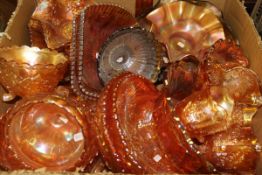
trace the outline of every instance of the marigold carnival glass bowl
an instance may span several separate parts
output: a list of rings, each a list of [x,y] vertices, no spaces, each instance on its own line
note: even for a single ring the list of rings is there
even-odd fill
[[[174,117],[168,107],[166,99],[149,80],[141,76],[125,72],[111,80],[104,89],[100,95],[97,105],[96,116],[93,121],[93,127],[97,135],[99,148],[108,167],[115,173],[190,173],[203,172],[198,169],[206,166],[187,140],[189,140],[184,130],[180,128],[180,124],[173,119]]]
[[[52,92],[58,84],[63,77],[66,70],[68,66],[68,59],[62,54],[52,51],[45,49],[40,50],[39,48],[33,47],[21,46],[23,47],[12,46],[14,47],[4,48],[0,49],[0,83],[8,90],[10,95],[4,96],[3,99],[4,101],[8,101],[17,95],[22,97],[35,95],[35,94],[47,92]]]
[[[42,0],[38,1],[37,5],[33,14],[32,15],[32,19],[39,22],[42,29],[42,34],[47,45],[51,49],[57,49],[62,47],[71,42],[72,34],[72,21],[74,16],[76,15],[87,5],[93,4],[94,0],[81,0],[77,1],[59,0]],[[34,35],[31,35],[31,40],[34,42],[38,37]],[[40,31],[36,29],[35,31]],[[32,44],[37,44],[36,42]]]
[[[43,48],[47,48],[47,44],[46,44],[44,36],[43,31],[42,25],[40,21],[34,19],[30,19],[29,24],[28,22],[28,27],[30,38],[31,46],[33,47],[37,47],[41,49]]]
[[[256,165],[259,159],[259,156],[261,151],[261,147],[251,127],[241,127],[233,126],[233,127],[224,132],[221,132],[210,137],[208,137],[203,146],[202,152],[204,157],[212,164],[216,165],[217,172],[228,172],[240,174],[255,174],[254,171],[256,169]]]
[[[209,47],[214,44],[217,40],[221,39],[225,39],[224,29],[218,17],[209,8],[184,1],[177,1],[170,3],[166,3],[161,6],[147,15],[147,19],[152,22],[152,31],[160,41],[166,44],[168,51],[169,59],[173,62],[182,58],[186,55],[191,55],[198,56],[200,50]]]
[[[222,18],[223,15],[221,10],[211,2],[210,1],[200,0],[202,1],[198,0],[185,0],[183,1],[188,1],[194,4],[208,8],[217,16],[221,18]],[[161,2],[162,4],[167,3],[171,3],[177,1],[182,1],[180,0],[162,0]]]
[[[197,173],[216,173],[220,172],[237,173],[250,173],[254,171],[259,152],[260,145],[251,129],[251,124],[244,121],[247,115],[253,116],[253,112],[244,111],[242,106],[235,106],[232,98],[226,94],[221,94],[221,98],[218,97],[219,94],[211,94],[214,89],[207,89],[193,94],[186,98],[187,107],[182,107],[179,103],[157,90],[155,86],[148,80],[141,76],[125,72],[117,77],[113,78],[103,90],[98,101],[96,111],[92,126],[97,136],[99,149],[108,167],[112,172],[119,173],[180,173],[184,174]]]
[[[189,55],[180,60],[170,64],[167,68],[166,71],[166,75],[163,77],[165,78],[164,83],[165,91],[167,96],[173,98],[177,100],[182,100],[186,97],[190,95],[195,91],[197,91],[201,89],[205,81],[205,74],[200,61],[195,57],[191,55]]]
[[[92,166],[95,159],[98,154],[95,141],[94,136],[90,127],[89,119],[90,119],[89,105],[73,96],[63,96],[61,92],[59,93],[43,94],[28,98],[25,98],[15,104],[15,106],[9,109],[0,119],[0,166],[7,170],[15,170],[22,169],[33,170],[41,168],[46,168],[47,171],[71,171],[89,169],[88,166]],[[69,94],[68,92],[63,94]]]

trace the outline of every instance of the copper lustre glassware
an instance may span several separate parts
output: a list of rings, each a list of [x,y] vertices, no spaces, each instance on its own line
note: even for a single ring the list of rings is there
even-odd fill
[[[83,170],[92,165],[94,159],[98,154],[94,137],[92,130],[90,130],[90,117],[89,106],[86,102],[80,101],[75,96],[65,96],[70,93],[59,90],[59,93],[45,94],[39,95],[21,100],[8,110],[0,120],[0,131],[1,129],[0,140],[0,165],[7,170],[17,170],[22,169],[33,170],[41,168],[44,168],[49,171],[70,171]]]
[[[229,94],[239,103],[242,103],[251,105],[258,106],[262,105],[261,97],[261,84],[259,80],[258,76],[255,72],[250,69],[242,67],[236,67],[230,70],[229,70],[224,73],[224,78],[222,84],[223,87],[227,89]]]
[[[132,28],[126,28],[116,32],[110,36],[107,40],[103,45],[99,53],[98,62],[99,76],[105,84],[114,77],[122,72],[127,71],[144,76],[145,77],[153,82],[157,81],[160,70],[161,63],[163,60],[164,52],[163,48],[164,46],[155,40],[152,34],[143,29],[139,27]]]
[[[197,58],[191,55],[189,55],[180,60],[170,64],[167,68],[164,82],[165,92],[168,97],[171,97],[177,100],[181,100],[190,95],[194,92],[200,90],[204,84],[206,80],[205,79],[205,74],[204,70],[203,65]]]
[[[99,98],[93,127],[98,137],[98,144],[102,155],[108,166],[113,172],[134,173],[189,173],[204,172],[206,165],[198,154],[186,132],[182,127],[181,122],[176,121],[166,99],[149,80],[141,76],[130,73],[124,73],[111,80],[104,89]]]
[[[207,76],[208,80],[208,84],[215,86],[222,86],[226,88],[231,96],[239,103],[251,104],[259,107],[262,103],[261,90],[261,83],[258,76],[255,72],[247,68],[249,64],[248,58],[244,54],[240,47],[233,41],[225,41],[219,40],[208,50],[204,57],[205,65],[205,69]]]
[[[175,1],[175,2],[163,4],[162,6],[153,11],[147,15],[147,19],[152,22],[152,31],[160,41],[166,44],[168,51],[169,59],[173,62],[182,58],[186,55],[190,54],[196,56],[198,56],[200,50],[209,47],[214,44],[217,40],[226,38],[224,33],[223,26],[216,15],[208,8],[184,1]]]
[[[224,81],[223,79],[225,71],[228,71],[233,68],[238,67],[247,67],[249,64],[248,58],[246,57],[241,49],[234,41],[224,40],[218,40],[213,46],[206,50],[206,51],[205,55],[204,53],[202,59],[205,65],[205,70],[207,74],[208,81],[210,85],[219,85]]]
[[[85,98],[90,99],[96,99],[98,96],[100,91],[103,87],[98,75],[97,64],[97,58],[99,50],[108,37],[114,32],[120,29],[127,27],[134,26],[136,23],[136,19],[129,12],[122,8],[117,5],[98,4],[89,6],[78,15],[73,22],[73,36],[71,48],[71,81],[72,87],[77,94]]]
[[[228,94],[227,89],[218,87],[209,87],[199,91],[195,92],[176,105],[176,112],[179,117],[189,133],[190,133],[191,137],[200,139],[203,137],[227,130],[232,124],[233,112],[235,104],[234,99]]]
[[[39,0],[36,9],[32,15],[32,19],[38,21],[41,26],[43,35],[48,48],[53,49],[58,49],[71,42],[72,34],[72,21],[74,16],[76,15],[87,5],[93,4],[95,1],[91,0],[69,1],[67,0]],[[35,36],[31,36],[34,42]]]
[[[167,79],[166,90],[164,90],[168,96],[178,100],[184,95],[181,102],[180,100],[176,106],[176,112],[187,129],[191,134],[192,137],[197,137],[201,138],[203,136],[215,134],[219,132],[225,131],[237,122],[239,126],[251,125],[251,122],[261,104],[261,86],[256,73],[249,69],[242,67],[236,67],[226,71],[222,71],[221,74],[214,74],[217,76],[221,76],[218,80],[217,85],[211,85],[206,79],[206,83],[202,78],[203,73],[198,74],[194,70],[199,71],[192,66],[190,66],[193,70],[188,69],[188,62],[183,62],[178,65],[172,65],[171,69],[169,69],[169,79]],[[200,81],[199,87],[196,87]],[[201,81],[197,80],[199,77]]]
[[[212,11],[214,14],[220,18],[222,18],[223,15],[221,10],[212,3],[213,2],[202,0],[162,0],[161,2],[162,4],[167,3],[171,3],[177,1],[185,1],[201,6],[205,7]]]
[[[239,174],[253,174],[255,171],[257,162],[259,159],[259,153],[261,152],[261,148],[255,135],[251,127],[242,127],[234,126],[227,131],[223,132],[217,134],[207,138],[207,139],[203,145],[203,149],[201,151],[206,159],[216,167],[216,172],[233,172]]]
[[[251,125],[251,122],[259,107],[262,105],[261,100],[261,87],[256,74],[252,71],[243,67],[236,67],[223,73],[219,85],[208,85],[199,91],[194,92],[176,105],[176,112],[187,129],[193,137],[200,138],[204,136],[216,134],[227,130],[238,122],[238,126]]]
[[[214,45],[208,49],[204,59],[205,59],[207,63],[207,67],[209,66],[216,65],[220,67],[224,70],[227,70],[238,66],[247,67],[249,64],[248,58],[245,55],[243,51],[236,43],[236,42],[228,40],[218,40],[218,41],[214,43]]]
[[[39,93],[46,92],[52,92],[58,84],[63,77],[66,70],[68,66],[68,59],[62,54],[46,49],[39,50],[41,49],[34,47],[21,46],[23,47],[12,46],[14,47],[2,48],[0,50],[0,81],[3,86],[9,91],[9,98],[3,97],[4,101],[12,100],[11,96],[15,97],[17,95],[23,97],[28,96],[32,96]]]
[[[114,172],[129,173],[216,173],[220,172],[237,173],[253,173],[261,147],[251,129],[251,121],[257,109],[247,104],[239,104],[231,97],[226,88],[214,86],[208,86],[199,92],[192,93],[190,96],[181,101],[176,101],[157,90],[155,86],[148,80],[141,76],[126,72],[114,78],[108,83],[101,93],[97,105],[96,114],[93,120],[93,129],[95,130],[98,140],[99,149],[110,170]]]
[[[47,45],[45,41],[45,37],[44,37],[42,25],[40,21],[34,19],[30,19],[28,26],[30,37],[31,46],[41,48],[39,49],[46,48],[47,48]]]

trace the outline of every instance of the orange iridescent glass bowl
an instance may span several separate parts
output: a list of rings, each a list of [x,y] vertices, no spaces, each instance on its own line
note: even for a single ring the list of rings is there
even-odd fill
[[[191,95],[194,91],[200,90],[205,82],[205,73],[203,69],[203,66],[199,60],[195,57],[191,55],[187,56],[182,59],[171,64],[167,66],[167,72],[165,78],[165,91],[167,96],[173,98],[177,100],[182,100],[186,97]]]
[[[142,77],[131,73],[123,73],[109,82],[102,92],[97,104],[96,116],[92,125],[97,135],[99,148],[104,159],[108,166],[113,172],[132,173],[187,173],[206,172],[199,169],[207,167],[197,153],[190,142],[185,130],[181,129],[182,125],[175,120],[170,108],[167,104],[167,100],[148,79]]]
[[[32,16],[32,19],[37,21],[40,23],[42,35],[44,36],[44,40],[50,49],[57,49],[62,47],[71,42],[72,34],[72,24],[73,16],[76,15],[87,5],[93,4],[94,0],[81,0],[77,1],[59,0],[39,0],[36,8]],[[34,42],[38,37],[34,35],[30,35],[33,42],[37,46],[38,42]],[[32,32],[39,31],[36,27]]]
[[[57,53],[57,52],[44,49],[41,50],[35,47],[30,48],[26,46],[19,47],[15,47],[5,48],[0,49],[0,82],[13,96],[17,95],[22,97],[29,96],[44,92],[52,92],[58,84],[63,77],[68,65],[68,59],[62,54]],[[9,100],[4,98],[4,101]]]
[[[217,172],[227,172],[243,174],[249,174],[255,170],[257,162],[259,159],[259,153],[261,148],[256,137],[253,132],[251,127],[243,127],[233,126],[233,127],[224,132],[219,133],[207,138],[207,139],[203,146],[203,156],[211,163],[216,165]]]
[[[96,133],[98,140],[99,149],[109,169],[114,172],[119,173],[180,173],[184,174],[197,173],[215,173],[219,172],[236,173],[250,173],[254,172],[257,159],[261,148],[251,128],[251,120],[258,109],[247,104],[238,104],[227,90],[226,87],[207,87],[201,91],[195,92],[183,100],[178,102],[169,97],[157,90],[155,86],[148,80],[140,76],[129,73],[123,73],[117,77],[113,78],[103,90],[97,104],[96,115],[94,118],[92,126]]]
[[[97,151],[94,136],[91,131],[89,121],[90,113],[88,112],[89,106],[84,102],[78,100],[74,97],[67,97],[60,94],[43,94],[34,97],[26,98],[18,102],[1,117],[0,122],[0,165],[7,170],[27,169],[32,170],[44,168],[49,171],[74,171],[77,167],[81,170],[87,169],[88,166],[92,164],[94,159],[97,155]]]
[[[153,11],[147,15],[147,19],[152,22],[152,30],[160,41],[166,44],[168,51],[169,57],[172,62],[191,54],[191,55],[198,56],[200,50],[209,47],[213,44],[220,39],[225,39],[225,35],[224,33],[223,26],[216,15],[208,8],[204,6],[200,6],[189,2],[183,1],[178,1],[171,3],[166,3],[157,9]]]
[[[199,1],[200,0],[189,0],[191,3],[201,6],[205,7],[211,10],[212,10],[213,13],[217,16],[222,18],[222,11],[211,2],[203,0]],[[167,3],[171,3],[177,1],[181,1],[179,0],[162,0],[161,2],[162,4]]]
[[[34,19],[30,19],[29,23],[28,24],[28,28],[30,36],[31,46],[41,48],[39,49],[46,48],[47,48],[47,44],[46,44],[44,36],[43,31],[42,25],[40,21]]]

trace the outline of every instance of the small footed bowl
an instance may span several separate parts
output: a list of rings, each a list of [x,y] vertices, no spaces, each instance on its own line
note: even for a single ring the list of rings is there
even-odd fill
[[[22,97],[31,96],[35,95],[39,93],[52,92],[58,84],[58,83],[63,77],[67,68],[68,64],[68,59],[62,54],[52,51],[45,49],[40,50],[39,48],[33,47],[24,46],[20,47],[14,46],[15,47],[4,48],[0,49],[0,82],[10,93],[3,96],[3,101],[10,101],[17,95]]]

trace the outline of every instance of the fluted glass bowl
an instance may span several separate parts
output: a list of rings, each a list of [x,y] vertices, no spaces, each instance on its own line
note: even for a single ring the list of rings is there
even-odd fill
[[[15,47],[4,48],[0,49],[0,83],[8,90],[10,95],[8,97],[17,95],[22,97],[35,95],[39,93],[48,92],[52,92],[58,84],[63,77],[67,68],[68,64],[68,59],[62,54],[52,51],[45,49],[40,50],[40,48],[23,46],[21,47],[13,46]],[[3,101],[8,101],[12,99],[3,97]]]
[[[179,60],[187,55],[191,55],[198,56],[201,49],[209,48],[212,45],[219,39],[225,39],[225,35],[224,33],[223,26],[219,19],[213,11],[208,8],[204,6],[194,4],[189,2],[183,1],[174,1],[176,2],[168,3],[164,4],[147,15],[147,19],[152,22],[152,31],[160,41],[166,44],[168,51],[169,58],[173,62]]]

